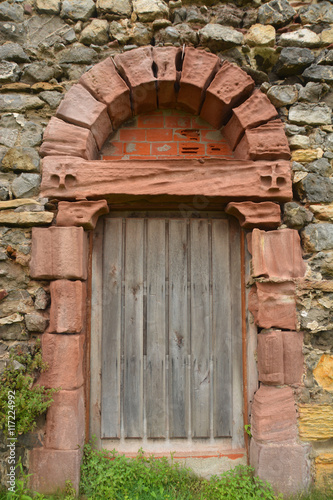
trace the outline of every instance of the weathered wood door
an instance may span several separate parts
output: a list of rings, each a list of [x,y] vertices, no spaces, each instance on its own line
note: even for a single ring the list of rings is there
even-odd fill
[[[101,386],[95,385],[100,394],[100,437],[104,440],[120,440],[124,442],[138,439],[146,443],[153,440],[169,442],[181,440],[214,442],[223,438],[231,439],[236,431],[238,446],[240,434],[237,425],[242,427],[241,402],[240,267],[239,232],[237,227],[226,218],[209,215],[193,218],[173,217],[169,214],[157,217],[143,214],[130,217],[125,215],[105,218],[100,226],[95,245],[99,248],[95,263],[98,268],[101,306],[99,321],[101,331],[100,348],[100,362]]]

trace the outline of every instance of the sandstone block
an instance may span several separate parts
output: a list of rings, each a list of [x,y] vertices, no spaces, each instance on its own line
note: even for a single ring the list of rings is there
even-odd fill
[[[296,310],[295,287],[294,282],[285,282],[283,283],[257,283],[253,286],[249,295],[249,311],[254,315],[255,324],[262,328],[269,328],[273,327],[294,330],[296,327]]]
[[[241,227],[248,229],[258,228],[265,229],[276,229],[281,223],[281,214],[280,207],[278,204],[271,202],[267,202],[255,203],[250,201],[248,202],[232,202],[228,204],[225,210],[225,212],[234,216],[239,220]]]
[[[303,370],[303,356],[302,352],[303,338],[303,334],[298,332],[290,332],[273,331],[265,333],[258,334],[258,376],[259,380],[265,384],[272,385],[295,384],[300,383]]]
[[[288,279],[296,277],[303,277],[306,269],[306,265],[302,258],[302,254],[299,236],[297,230],[288,229],[284,229],[273,231],[265,232],[255,228],[252,233],[251,251],[252,255],[253,277],[263,276],[269,278],[275,277],[284,279]]]
[[[112,128],[106,105],[98,102],[82,85],[78,84],[72,86],[61,103],[57,111],[56,116],[65,121],[81,127],[89,129],[92,133],[96,142],[98,148],[101,149],[106,139],[112,131]]]
[[[100,215],[107,214],[109,210],[106,200],[97,201],[59,202],[58,207],[57,221],[56,226],[81,226],[86,230],[91,230],[95,228]]]
[[[293,441],[297,439],[297,419],[295,403],[292,389],[288,387],[284,388],[269,387],[262,385],[255,394],[252,406],[251,431],[254,439],[265,443]]]
[[[153,72],[153,62],[152,47],[141,47],[136,49],[116,55],[114,59],[116,65],[121,75],[130,86],[131,90],[134,114],[151,111],[157,109],[157,96],[155,84],[157,82]]]
[[[243,138],[236,148],[234,153],[235,157],[240,159],[263,160],[290,159],[291,155],[287,138],[284,131],[283,123],[279,120],[275,120],[255,128],[246,130]]]
[[[49,332],[54,333],[62,334],[65,333],[80,333],[83,329],[85,325],[85,312],[86,290],[86,285],[80,281],[57,280],[50,283],[51,300],[50,317],[50,323]]]
[[[82,75],[78,82],[83,86],[99,101],[107,105],[108,112],[114,129],[117,129],[121,124],[132,116],[130,98],[130,90],[125,82],[118,73],[111,59],[112,58],[108,58],[93,67],[92,69]]]
[[[153,58],[157,68],[158,92],[158,100],[159,108],[162,109],[174,108],[176,103],[176,83],[179,79],[179,72],[176,70],[181,57],[181,49],[174,47],[153,47]]]
[[[315,462],[315,468],[316,474],[315,478],[316,484],[319,488],[325,488],[328,486],[332,487],[333,483],[333,453],[322,453],[316,457]]]
[[[232,108],[242,103],[250,94],[254,87],[254,80],[238,67],[231,64],[225,61],[206,91],[206,97],[200,115],[201,117],[216,128],[219,128],[229,120]]]
[[[77,156],[86,159],[96,159],[98,154],[96,143],[90,130],[71,124],[69,124],[55,117],[52,117],[47,126],[44,133],[43,143],[40,149],[41,156],[52,155]]]
[[[76,450],[84,445],[85,425],[85,415],[84,390],[83,385],[81,388],[70,391],[63,390],[53,395],[53,402],[47,412],[46,421],[46,429],[45,448],[49,448],[57,450]]]
[[[198,115],[204,96],[204,92],[205,90],[211,82],[220,66],[220,60],[216,55],[208,53],[204,51],[199,51],[193,48],[187,47],[185,53],[180,82],[180,88],[177,101],[177,107]]]
[[[325,389],[326,391],[333,392],[333,356],[328,354],[323,354],[320,359],[319,362],[313,371],[314,376],[319,385]]]
[[[40,228],[32,228],[32,244],[30,268],[31,276],[36,279],[86,279],[87,275],[87,237],[82,228],[70,227],[51,227],[46,229]]]
[[[320,440],[327,440],[333,438],[333,405],[327,404],[315,404],[302,404],[298,406],[299,420],[299,435],[301,439],[305,441]]]
[[[246,129],[252,128],[256,127],[277,116],[277,111],[268,98],[268,97],[259,90],[256,90],[245,102],[236,108],[233,109],[233,114],[231,118],[224,128],[222,133],[233,150],[239,142]]]
[[[0,225],[14,226],[25,227],[38,226],[49,225],[52,221],[55,215],[50,212],[16,212],[13,210],[4,210],[0,212]]]
[[[288,496],[307,489],[310,485],[311,473],[310,475],[311,464],[309,457],[309,449],[306,445],[295,444],[267,444],[260,443],[252,439],[250,449],[250,464],[254,467],[256,475],[264,481],[269,481],[272,485],[275,491]]]
[[[30,488],[41,493],[54,493],[58,488],[65,491],[66,481],[70,480],[77,492],[79,488],[80,472],[80,464],[82,456],[82,450],[55,450],[40,448],[35,448],[29,452],[29,471],[32,475],[30,481]]]
[[[73,390],[81,387],[84,381],[83,374],[84,340],[84,335],[59,335],[45,332],[41,338],[41,343],[43,360],[48,364],[49,368],[38,377],[37,384],[49,388],[60,388],[63,390]]]

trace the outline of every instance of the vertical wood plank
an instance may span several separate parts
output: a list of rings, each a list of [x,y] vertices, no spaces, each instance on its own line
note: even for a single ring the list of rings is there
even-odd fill
[[[121,298],[122,276],[122,219],[105,219],[103,250],[103,301],[102,303],[103,325],[102,358],[102,395],[101,434],[103,438],[120,438],[120,379],[121,357]]]
[[[209,437],[210,433],[210,317],[210,300],[209,287],[210,267],[209,262],[210,252],[208,220],[204,219],[198,220],[191,220],[190,228],[191,262],[191,344],[192,366],[191,406],[192,424],[192,436],[196,438],[204,438]]]
[[[147,236],[147,323],[146,386],[146,404],[147,436],[150,438],[158,438],[165,437],[166,433],[166,420],[165,367],[166,348],[165,329],[165,244],[165,219],[148,219]]]
[[[124,406],[123,410],[124,416],[124,427],[125,437],[132,438],[142,437],[143,433],[143,279],[144,231],[144,219],[127,219],[125,233],[125,275],[124,342]]]
[[[189,383],[187,377],[187,355],[189,351],[189,334],[188,313],[187,280],[188,254],[187,229],[186,220],[169,220],[169,340],[169,434],[171,438],[182,438],[187,437],[188,429],[188,418],[187,393]]]
[[[230,261],[229,225],[227,220],[212,219],[212,334],[214,377],[214,388],[213,419],[214,437],[224,437],[231,436],[232,428],[232,380],[231,321]]]

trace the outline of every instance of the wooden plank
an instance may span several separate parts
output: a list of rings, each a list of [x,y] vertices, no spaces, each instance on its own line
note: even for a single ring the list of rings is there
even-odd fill
[[[125,286],[124,309],[124,402],[123,408],[124,428],[125,437],[132,438],[142,437],[143,433],[143,277],[144,235],[144,219],[127,219],[125,233]]]
[[[43,159],[42,196],[63,199],[81,197],[108,197],[112,199],[114,195],[168,195],[191,196],[199,195],[209,197],[218,196],[226,200],[270,200],[289,201],[292,197],[292,187],[290,162],[285,160],[265,161],[206,159],[204,165],[195,159],[187,160],[152,160],[95,161],[78,160],[73,158],[68,159],[49,156]],[[64,187],[59,185],[57,178],[63,178],[65,174],[70,175],[75,181]],[[280,180],[279,187],[271,188],[277,176]]]
[[[187,375],[187,357],[189,350],[188,296],[187,295],[187,276],[188,258],[187,225],[186,220],[169,220],[169,314],[168,318],[169,328],[169,433],[171,438],[185,438],[188,434],[188,415],[189,409],[187,403],[187,394],[189,382]]]
[[[210,436],[210,323],[210,292],[209,288],[210,266],[210,246],[208,220],[204,219],[196,220],[192,219],[190,225],[191,282],[191,345],[192,365],[191,398],[192,436],[196,438],[206,438]]]
[[[105,219],[103,250],[103,309],[102,307],[103,321],[102,358],[102,371],[101,434],[102,438],[120,438],[120,390],[121,344],[121,298],[122,276],[122,218],[116,219]]]
[[[214,437],[224,437],[231,436],[232,428],[232,377],[231,326],[230,261],[229,226],[228,221],[216,219],[212,221],[212,335],[214,376],[213,385],[214,385],[213,392],[214,396],[213,403],[213,429]]]
[[[147,317],[146,324],[147,328],[146,381],[145,392],[146,390],[146,404],[147,436],[150,438],[158,438],[165,437],[166,433],[166,396],[165,363],[166,351],[165,328],[165,263],[165,219],[148,219],[147,224],[147,310]]]

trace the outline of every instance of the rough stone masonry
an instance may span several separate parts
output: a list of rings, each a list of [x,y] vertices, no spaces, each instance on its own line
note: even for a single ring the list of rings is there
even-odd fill
[[[283,289],[286,296],[295,288],[297,317],[288,316],[287,328],[304,333],[302,337],[304,364],[293,366],[294,334],[278,336],[269,321],[253,308],[254,321],[263,328],[259,333],[258,352],[263,353],[258,369],[261,385],[252,408],[260,421],[263,405],[275,418],[271,425],[254,427],[253,460],[259,475],[279,484],[281,477],[275,477],[268,464],[277,457],[293,456],[293,464],[299,463],[306,447],[310,467],[294,472],[306,485],[312,477],[318,485],[333,480],[333,232],[333,130],[332,119],[333,97],[333,6],[331,1],[290,2],[282,0],[225,3],[212,0],[202,1],[180,0],[165,2],[161,0],[9,0],[0,2],[0,274],[0,370],[4,368],[10,351],[18,345],[26,352],[36,337],[48,328],[50,313],[50,282],[31,278],[29,268],[32,227],[53,227],[57,214],[57,204],[40,195],[41,172],[39,151],[46,126],[73,85],[95,64],[141,46],[193,47],[200,48],[242,68],[277,109],[284,126],[292,156],[293,200],[283,205],[283,220],[277,231],[291,229],[298,231],[302,242],[305,278]],[[29,449],[41,447],[45,443],[42,420],[36,433],[19,437],[18,450],[27,469]],[[266,345],[273,345],[278,359],[274,378],[267,378]],[[258,276],[254,280],[256,300],[264,302],[270,295],[269,286]],[[0,445],[0,474],[2,483],[6,475],[6,449]],[[296,399],[297,419],[293,410]],[[282,394],[280,410],[276,411]],[[275,444],[269,445],[271,437]]]

